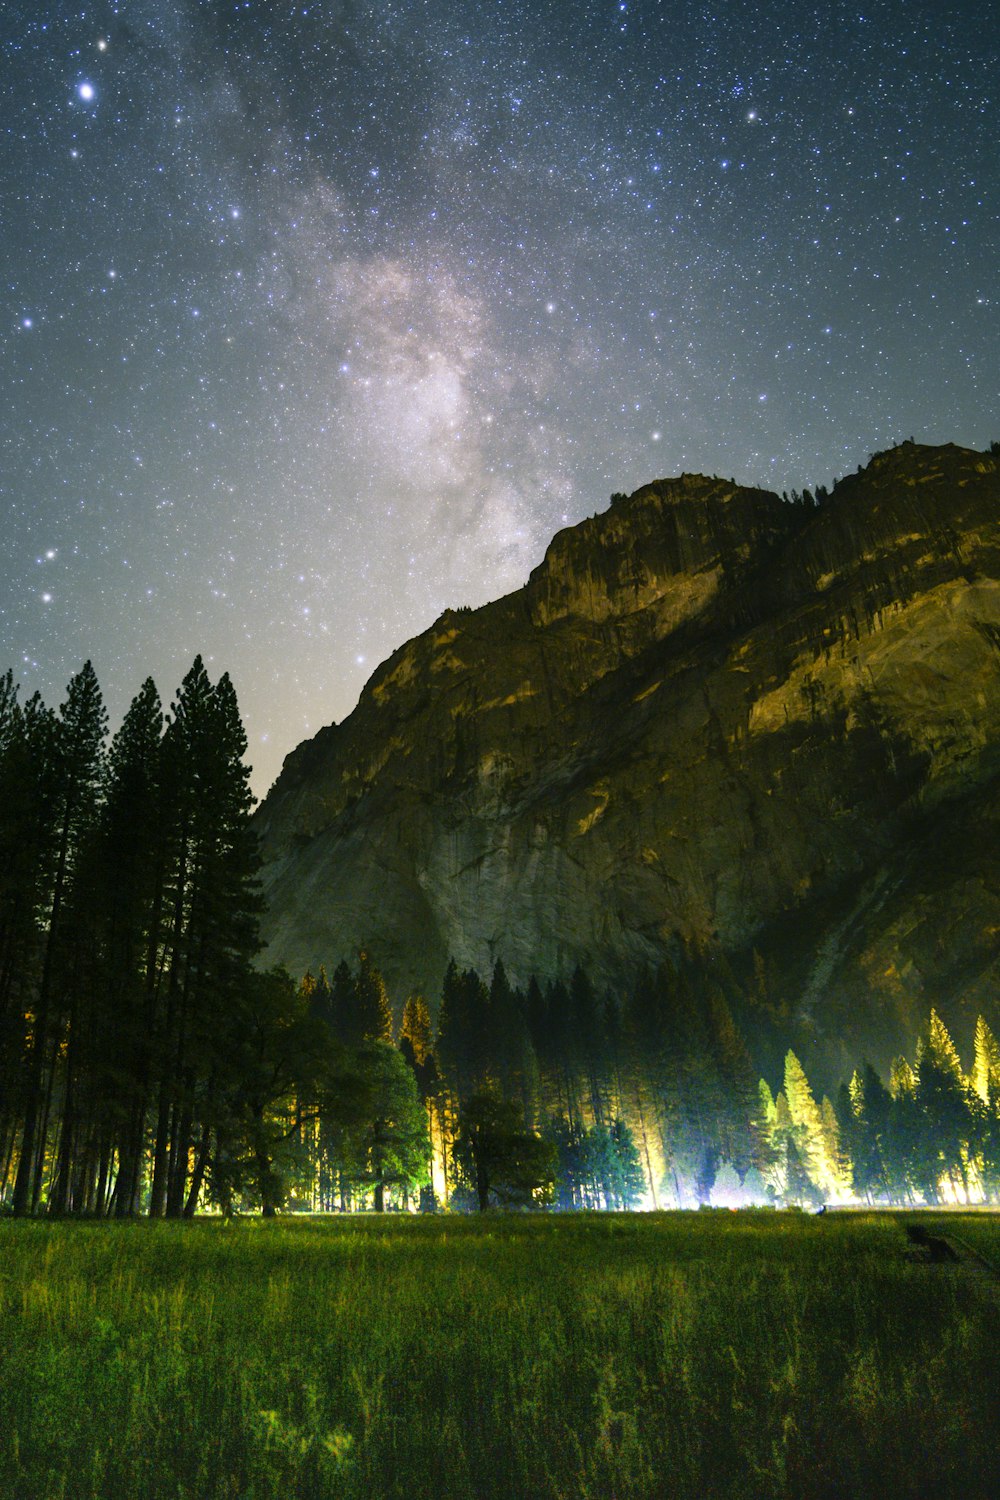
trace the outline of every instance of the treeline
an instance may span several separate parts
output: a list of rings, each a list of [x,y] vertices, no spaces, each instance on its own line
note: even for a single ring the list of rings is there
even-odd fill
[[[1000,1202],[1000,1046],[983,1016],[976,1021],[972,1067],[966,1073],[951,1035],[933,1009],[917,1045],[912,1063],[903,1056],[893,1062],[887,1084],[870,1063],[854,1072],[849,1083],[841,1086],[835,1107],[827,1097],[818,1106],[802,1068],[792,1051],[786,1058],[783,1088],[775,1100],[765,1082],[761,1083],[762,1112],[773,1161],[770,1184],[776,1198],[804,1204],[848,1198],[873,1204]]]
[[[756,1079],[747,1049],[721,991],[693,982],[692,974],[666,970],[621,994],[599,993],[581,967],[569,981],[513,987],[499,961],[488,980],[451,962],[438,998],[436,1027],[426,997],[412,993],[404,1005],[397,1049],[411,1071],[425,1115],[431,1151],[419,1198],[424,1206],[479,1207],[497,1204],[613,1209],[706,1200],[722,1162],[743,1174],[771,1160]],[[299,993],[345,1055],[392,1041],[391,1012],[384,985],[366,954],[355,972],[343,961],[329,979],[324,971],[304,976]],[[317,1100],[315,1131],[297,1140],[287,1120],[283,1166],[295,1205],[323,1210],[368,1202],[349,1144],[325,1123],[325,1102]],[[409,1189],[397,1181],[392,1202],[401,1203]]]
[[[972,1068],[966,1072],[941,1017],[932,1011],[911,1059],[896,1058],[887,1082],[867,1063],[831,1098],[817,1099],[795,1052],[788,1051],[778,1096],[752,1069],[749,1051],[722,991],[694,963],[668,969],[625,990],[600,996],[580,967],[570,981],[512,987],[500,962],[488,981],[451,963],[445,976],[435,1029],[426,999],[412,994],[405,1005],[398,1045],[426,1114],[430,1156],[420,1182],[420,1205],[462,1208],[504,1203],[569,1209],[771,1204],[1000,1202],[1000,1047],[984,1017],[977,1021]],[[345,1052],[392,1042],[391,1013],[384,986],[366,954],[355,973],[343,962],[332,977],[305,975],[299,993]],[[364,1155],[345,1153],[342,1140],[324,1126],[321,1102],[315,1136],[297,1143],[286,1129],[288,1178],[298,1207],[319,1209],[366,1206]],[[417,1183],[400,1175],[392,1201],[402,1206]]]
[[[940,1018],[933,1012],[912,1060],[897,1059],[886,1082],[866,1065],[831,1099],[817,1099],[794,1053],[788,1053],[778,1096],[758,1080],[734,1008],[740,995],[694,955],[626,987],[599,991],[582,967],[567,981],[512,985],[499,961],[487,977],[450,963],[434,1007],[418,993],[406,999],[398,1029],[383,980],[368,953],[301,980],[260,968],[258,851],[251,823],[245,737],[230,679],[212,682],[198,657],[165,713],[152,680],[143,685],[111,741],[99,686],[89,662],[73,679],[57,713],[35,696],[23,700],[10,672],[0,680],[0,1209],[15,1213],[182,1216],[207,1206],[264,1211],[513,1206],[615,1209],[725,1203],[1000,1201],[1000,1046],[981,1018],[968,1074]]]

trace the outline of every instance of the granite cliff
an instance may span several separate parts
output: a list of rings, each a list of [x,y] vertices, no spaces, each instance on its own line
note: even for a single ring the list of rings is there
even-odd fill
[[[908,443],[876,457],[816,507],[700,475],[655,482],[556,537],[523,589],[474,611],[448,611],[375,671],[351,716],[295,749],[256,816],[265,854],[267,958],[298,971],[370,947],[399,998],[414,985],[436,997],[448,955],[485,971],[498,955],[516,979],[569,972],[578,960],[609,982],[685,952],[725,974],[749,1010],[813,1039],[833,1069],[865,1052],[880,1063],[910,1040],[933,1003],[964,1038],[978,1008],[996,1018],[1000,954],[1000,461],[994,454]]]

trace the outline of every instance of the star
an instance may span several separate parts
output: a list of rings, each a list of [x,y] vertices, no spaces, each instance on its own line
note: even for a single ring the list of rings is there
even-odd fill
[[[450,606],[475,605],[522,585],[555,533],[654,478],[701,470],[788,492],[828,482],[910,432],[985,448],[995,437],[994,203],[1000,193],[995,70],[982,68],[981,36],[944,16],[928,50],[913,6],[883,6],[862,31],[801,27],[790,7],[757,8],[750,28],[739,0],[716,0],[710,29],[653,25],[653,5],[482,7],[472,35],[460,0],[427,0],[398,25],[393,7],[294,7],[295,23],[268,22],[261,6],[146,5],[150,28],[108,34],[88,7],[53,7],[53,21],[25,31],[7,74],[11,150],[0,159],[8,296],[5,401],[0,417],[0,599],[40,598],[36,559],[60,580],[55,609],[4,617],[4,643],[49,702],[59,703],[71,670],[92,656],[114,718],[149,673],[168,698],[197,649],[233,675],[245,713],[271,732],[254,772],[263,791],[305,722],[341,720],[353,706],[360,678]],[[61,540],[57,560],[38,547],[36,525]],[[112,564],[126,545],[132,569]]]

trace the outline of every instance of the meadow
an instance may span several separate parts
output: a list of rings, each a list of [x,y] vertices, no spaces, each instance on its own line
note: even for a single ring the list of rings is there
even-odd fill
[[[714,1214],[410,1217],[175,1223],[0,1222],[0,1495],[11,1500],[309,1500],[313,1497],[727,1497],[996,1496],[1000,1415],[1000,1281],[962,1266],[932,1266],[909,1258],[901,1215]],[[1000,1262],[1000,1220],[955,1215],[947,1228]]]

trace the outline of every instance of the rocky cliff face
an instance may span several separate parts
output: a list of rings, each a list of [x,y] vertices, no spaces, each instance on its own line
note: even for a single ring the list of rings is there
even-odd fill
[[[774,495],[696,476],[654,483],[555,538],[523,590],[474,611],[449,612],[398,651],[370,679],[353,714],[295,750],[256,817],[266,855],[268,959],[301,971],[369,947],[399,995],[415,985],[436,997],[448,955],[484,970],[500,955],[513,976],[567,974],[578,960],[609,982],[686,949],[726,968],[748,1000],[813,1031],[834,1065],[839,1047],[880,1060],[906,1040],[935,1003],[962,1035],[979,1007],[991,1012],[1000,966],[1000,472],[993,455],[908,444],[877,457],[818,508],[788,505]]]

